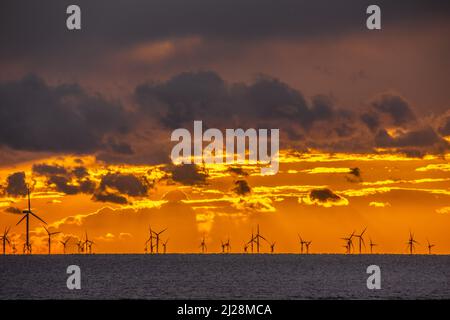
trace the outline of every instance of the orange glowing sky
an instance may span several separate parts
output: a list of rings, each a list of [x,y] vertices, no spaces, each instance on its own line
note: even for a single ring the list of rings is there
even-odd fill
[[[155,230],[168,228],[162,239],[169,239],[168,252],[199,252],[200,241],[204,233],[209,252],[221,252],[220,242],[230,238],[233,252],[243,252],[244,244],[259,223],[262,234],[270,241],[276,241],[275,252],[295,253],[299,251],[297,234],[312,241],[311,253],[341,253],[345,251],[341,238],[355,230],[359,232],[367,225],[366,242],[370,238],[379,245],[374,250],[381,253],[406,253],[406,243],[411,229],[420,244],[417,248],[417,253],[427,253],[427,239],[436,245],[433,252],[441,254],[450,252],[450,167],[448,157],[430,156],[421,159],[386,153],[374,154],[328,154],[316,152],[298,153],[284,151],[281,155],[280,172],[274,176],[262,176],[257,165],[242,165],[243,174],[231,173],[228,165],[209,165],[201,170],[208,176],[204,182],[191,186],[174,182],[161,166],[108,165],[97,161],[92,157],[54,157],[0,169],[2,182],[10,172],[24,171],[29,180],[33,180],[32,206],[35,212],[49,223],[50,230],[63,232],[53,238],[52,253],[63,253],[59,241],[72,236],[67,252],[76,252],[76,240],[84,238],[85,230],[95,242],[94,251],[98,253],[143,253],[149,225]],[[132,174],[155,182],[145,196],[128,197],[128,204],[120,204],[95,202],[86,194],[68,195],[55,191],[42,176],[34,174],[31,169],[33,163],[45,163],[70,168],[82,163],[88,170],[89,178],[95,181],[108,172]],[[1,212],[0,228],[11,226],[11,239],[20,247],[24,240],[24,225],[14,226],[20,217],[16,214]],[[47,238],[41,222],[31,219],[31,239],[34,253],[47,253]],[[22,197],[2,197],[0,206],[4,209],[11,207],[25,208],[26,202]],[[338,197],[328,200],[310,199],[311,190],[329,188]],[[234,190],[234,182],[244,178],[252,190],[249,194],[239,195]],[[350,168],[360,168],[360,178],[350,174]],[[269,252],[269,245],[263,244],[263,252]]]
[[[343,237],[367,228],[366,237],[379,245],[373,249],[379,253],[405,253],[410,230],[419,243],[416,253],[427,253],[427,241],[436,244],[432,252],[450,255],[450,97],[448,87],[450,80],[450,6],[442,1],[378,1],[383,11],[382,30],[368,30],[365,25],[366,6],[360,1],[218,1],[199,0],[189,4],[181,0],[167,0],[163,7],[158,1],[141,1],[134,7],[126,1],[109,2],[107,11],[101,2],[79,0],[83,13],[83,31],[67,31],[63,19],[66,9],[64,2],[8,1],[0,11],[0,167],[0,231],[11,226],[10,238],[20,254],[25,238],[25,225],[16,225],[25,206],[24,183],[32,185],[32,209],[47,222],[50,230],[62,232],[53,237],[52,253],[62,253],[61,241],[70,237],[68,252],[76,252],[76,241],[85,239],[85,232],[95,241],[94,253],[143,253],[150,226],[157,231],[168,228],[161,237],[168,242],[168,253],[198,252],[203,235],[209,252],[221,252],[221,242],[230,239],[233,253],[243,252],[243,247],[259,224],[262,235],[275,244],[275,252],[299,253],[298,235],[312,242],[312,253],[345,253]],[[277,174],[263,177],[257,164],[177,167],[170,163],[170,133],[177,128],[191,129],[194,120],[202,120],[205,128],[263,128],[280,130],[280,168]],[[42,223],[31,218],[31,238],[34,253],[47,253],[47,238]],[[269,252],[268,243],[263,244],[262,252]]]

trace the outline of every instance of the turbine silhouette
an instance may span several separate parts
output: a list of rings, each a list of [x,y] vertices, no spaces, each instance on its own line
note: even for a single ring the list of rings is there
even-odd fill
[[[420,244],[414,239],[414,235],[410,230],[410,234],[409,239],[407,243],[409,249],[409,253],[412,254],[415,250],[415,244]]]
[[[26,241],[24,245],[24,253],[28,253],[31,254],[32,252],[32,245],[29,240],[29,223],[30,215],[31,215],[39,220],[45,224],[47,224],[46,222],[31,211],[30,190],[31,189],[27,188],[28,204],[28,209],[23,210],[21,213],[25,215],[20,219],[16,225],[19,225],[24,219],[26,223]]]
[[[51,252],[51,236],[61,233],[62,232],[49,232],[49,231],[44,225],[44,228],[48,235],[48,253],[50,256]]]
[[[63,245],[63,253],[66,254],[66,247],[68,243],[71,239],[71,237],[68,237],[66,240],[62,241],[59,242]]]
[[[205,236],[204,234],[200,245],[202,253],[206,253],[207,251],[207,247],[205,241]]]
[[[6,228],[2,236],[0,236],[0,237],[2,241],[3,255],[7,254],[6,253],[6,241],[11,247],[11,243],[9,238],[8,235],[10,228],[10,227]]]
[[[355,237],[359,239],[359,254],[363,253],[362,252],[362,246],[360,245],[364,245],[364,249],[366,247],[365,244],[363,236],[367,229],[367,227],[365,227],[363,231],[358,235],[354,235]]]
[[[431,244],[427,238],[427,242],[428,252],[431,256],[431,250],[435,245],[436,244]]]

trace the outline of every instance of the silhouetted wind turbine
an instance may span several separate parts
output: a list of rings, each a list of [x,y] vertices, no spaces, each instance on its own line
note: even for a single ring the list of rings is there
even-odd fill
[[[225,247],[226,247],[225,243],[221,240],[221,243],[222,253],[225,253]]]
[[[408,241],[407,244],[408,245],[410,254],[413,254],[413,252],[415,248],[414,249],[414,244],[419,244],[414,238],[414,234],[411,233],[411,230],[410,232],[410,236]]]
[[[228,238],[226,243],[225,244],[225,245],[227,249],[227,253],[229,253],[231,249],[230,239]]]
[[[254,251],[254,247],[255,239],[253,231],[253,227],[252,229],[251,238],[246,244],[247,247],[250,243],[251,249],[251,253],[255,252]]]
[[[259,223],[257,226],[257,232],[254,238],[255,240],[255,241],[257,248],[257,253],[261,252],[260,251],[260,239],[262,239],[268,242],[268,240],[261,235],[259,229]]]
[[[274,253],[274,250],[276,242],[274,242],[270,244],[270,249],[271,247],[270,251],[271,249],[271,253]]]
[[[62,241],[59,242],[63,245],[63,253],[66,254],[66,247],[68,243],[71,239],[71,237],[68,237],[66,240]]]
[[[10,227],[6,228],[2,236],[0,236],[0,237],[2,241],[3,255],[7,254],[6,253],[6,241],[11,247],[11,243],[9,238],[8,235],[10,228]]]
[[[351,248],[354,247],[353,244],[352,238],[353,238],[355,231],[353,231],[351,235],[349,237],[345,238],[346,237],[342,238],[341,239],[346,241],[347,253],[350,254],[351,252]]]
[[[166,254],[167,250],[167,244],[169,240],[168,238],[164,243],[163,241],[163,253]]]
[[[376,246],[377,246],[377,244],[372,242],[371,238],[369,238],[370,252],[372,255],[373,251],[373,247]]]
[[[207,247],[205,241],[205,237],[204,234],[200,245],[202,253],[205,253],[207,251]]]
[[[305,242],[299,234],[298,235],[300,242],[301,250],[301,254],[303,254]]]
[[[25,218],[26,224],[26,236],[25,251],[26,251],[31,254],[31,245],[29,241],[29,218],[30,214],[45,224],[47,224],[46,222],[31,211],[30,191],[29,187],[28,189],[27,187],[28,203],[28,209],[21,211],[24,215],[19,221],[16,225],[19,225]]]
[[[17,252],[16,246],[14,242],[12,242],[12,253],[14,254],[18,253]]]
[[[427,238],[427,242],[428,246],[427,244],[428,249],[428,253],[431,254],[431,249],[436,245],[434,244],[430,244],[429,240]]]
[[[61,233],[62,232],[49,232],[49,231],[44,225],[44,228],[48,235],[48,254],[51,254],[51,236]]]
[[[151,228],[151,226],[149,226],[149,237],[146,242],[145,244],[145,248],[147,248],[147,244],[149,243],[150,247],[150,252],[152,255],[154,247],[153,243],[154,235],[153,237],[153,232]]]
[[[154,233],[156,241],[156,253],[159,253],[159,249],[160,235],[161,234],[168,229],[166,228],[164,229],[163,230],[159,232],[151,231]]]
[[[361,244],[363,244],[365,248],[365,244],[363,236],[367,228],[366,226],[363,231],[358,235],[353,235],[359,239],[359,254],[363,253],[362,252],[362,248]]]
[[[84,251],[84,244],[82,240],[81,242],[81,238],[77,243],[78,253],[83,253]]]
[[[309,246],[311,245],[312,241],[305,241],[306,249],[306,253],[309,254]]]

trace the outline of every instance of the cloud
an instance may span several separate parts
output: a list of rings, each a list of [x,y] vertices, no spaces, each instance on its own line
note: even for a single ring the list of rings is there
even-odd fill
[[[127,132],[127,115],[121,105],[116,102],[108,101],[99,94],[91,95],[77,84],[62,84],[55,86],[50,86],[42,78],[31,75],[16,81],[0,83],[0,130],[0,144],[18,150],[64,152],[86,153],[105,148],[105,139],[107,135]]]
[[[94,192],[92,199],[95,201],[104,202],[108,202],[120,204],[127,204],[128,202],[127,198],[117,193],[101,192],[96,192],[95,194]]]
[[[39,164],[33,164],[32,169],[33,172],[40,175],[50,175],[48,176],[62,174],[67,174],[67,170],[62,166],[56,165],[51,165],[43,163]]]
[[[246,180],[239,180],[235,181],[235,186],[233,189],[233,191],[237,194],[242,196],[243,195],[249,194],[251,191],[251,189]]]
[[[328,188],[323,188],[321,189],[315,189],[311,190],[308,196],[302,199],[304,203],[309,205],[314,204],[326,207],[348,205],[348,200],[336,194]]]
[[[373,201],[369,203],[369,206],[374,207],[389,207],[390,205],[390,203],[388,202],[379,202]]]
[[[416,117],[409,104],[403,97],[389,93],[385,93],[378,96],[371,102],[371,106],[377,111],[381,114],[387,115],[395,126],[400,126],[408,125],[417,121]],[[372,119],[372,123],[366,116],[365,120],[370,124],[374,124]]]
[[[248,176],[248,173],[240,167],[228,167],[226,171],[232,174],[232,175],[243,176]]]
[[[449,136],[450,134],[450,116],[448,116],[444,118],[440,127],[438,128],[438,132],[444,136]]]
[[[444,207],[437,209],[436,212],[440,214],[450,214],[450,207]]]
[[[151,185],[146,179],[145,177],[137,177],[132,174],[108,173],[102,177],[99,187],[100,193],[109,189],[113,189],[117,191],[122,194],[135,197],[141,197],[146,195]]]
[[[9,58],[16,56],[20,58],[28,52],[38,57],[54,52],[52,56],[64,54],[69,58],[81,51],[89,53],[97,51],[101,54],[119,47],[176,37],[195,36],[208,39],[221,38],[225,40],[237,39],[243,42],[271,38],[290,37],[300,40],[322,37],[330,37],[352,32],[359,26],[367,5],[357,0],[349,0],[342,3],[330,2],[326,0],[308,1],[296,1],[280,0],[275,3],[269,0],[253,0],[242,2],[221,1],[219,5],[207,0],[193,0],[187,8],[183,0],[158,1],[154,2],[138,1],[135,6],[130,7],[128,1],[116,1],[108,4],[108,11],[102,2],[94,3],[90,1],[81,0],[76,3],[90,14],[83,17],[83,23],[89,26],[89,32],[81,32],[75,37],[67,37],[67,33],[58,29],[62,19],[52,12],[65,12],[66,3],[44,4],[28,4],[30,10],[24,11],[22,6],[14,1],[5,4],[2,17],[4,26],[0,31],[0,39],[4,39],[2,55]],[[393,1],[381,0],[376,3],[389,14],[384,17],[383,26],[389,26],[413,21],[418,23],[431,18],[448,17],[449,7],[444,1]],[[27,23],[37,16],[40,16],[40,24],[29,28]],[[416,9],[405,11],[405,7]],[[126,19],[122,16],[126,11]]]
[[[405,132],[401,132],[396,136],[392,136],[385,130],[380,130],[375,137],[375,142],[378,147],[397,147],[401,148],[406,147],[418,147],[431,148],[436,145],[440,145],[444,148],[448,148],[448,143],[443,139],[429,126],[426,126],[421,128],[412,130]]]
[[[44,163],[39,164],[34,164],[32,168],[33,174],[43,176],[45,177],[47,186],[57,191],[70,195],[81,193],[91,194],[95,189],[97,184],[88,178],[89,173],[85,167],[79,166],[71,169],[60,165],[52,165]]]
[[[205,184],[208,174],[201,169],[201,168],[194,164],[181,164],[183,165],[169,166],[167,170],[171,173],[171,179],[176,182],[187,185],[200,185]]]
[[[8,176],[6,180],[6,184],[5,191],[8,195],[15,196],[25,196],[27,193],[27,185],[25,179],[25,173],[23,172],[17,172]]]
[[[4,209],[4,212],[8,213],[17,214],[21,214],[22,212],[23,211],[16,207],[8,207]]]

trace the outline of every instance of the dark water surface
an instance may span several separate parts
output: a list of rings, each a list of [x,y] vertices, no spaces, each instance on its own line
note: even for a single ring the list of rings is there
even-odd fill
[[[168,254],[166,255],[70,255],[0,256],[0,299],[319,299],[323,298],[352,299],[373,298],[414,299],[419,298],[450,299],[450,255],[422,255],[299,255],[279,254],[273,255],[209,254],[205,255],[185,254]],[[365,272],[368,266],[375,264],[381,268],[381,290],[367,290],[366,282],[369,275]],[[81,290],[68,290],[66,284],[68,276],[65,271],[69,265],[78,265],[81,269]]]

